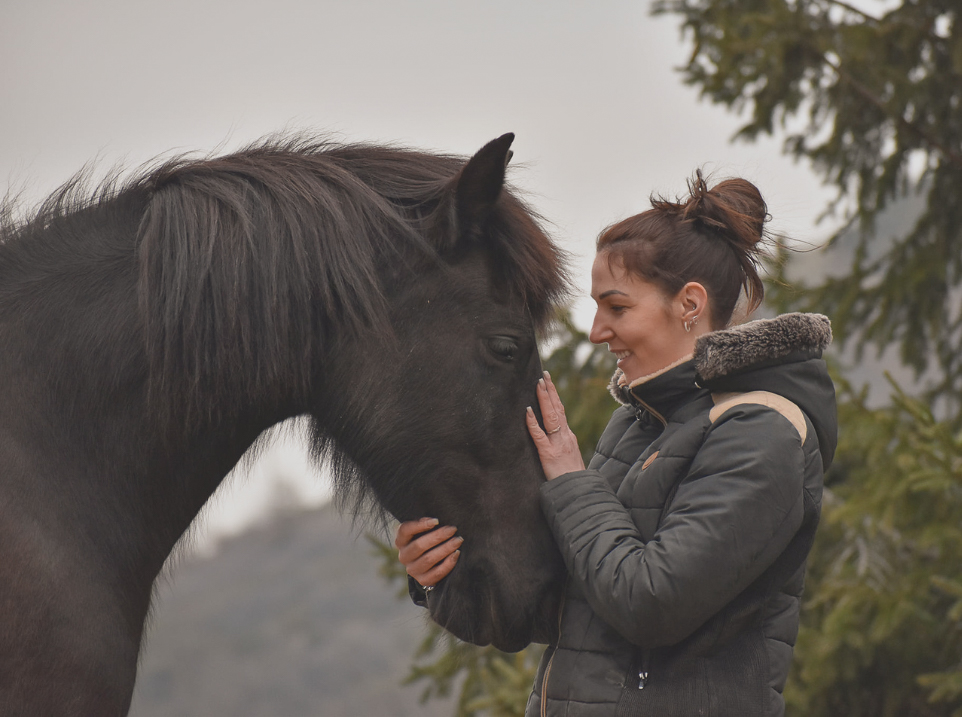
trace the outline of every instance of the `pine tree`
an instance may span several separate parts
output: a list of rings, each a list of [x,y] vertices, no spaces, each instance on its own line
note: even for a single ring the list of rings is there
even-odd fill
[[[802,625],[795,654],[795,670],[786,689],[788,714],[810,717],[901,717],[907,715],[953,717],[962,715],[962,446],[962,434],[946,421],[937,421],[924,401],[906,395],[893,385],[892,406],[870,409],[863,395],[838,378],[843,400],[840,404],[840,445],[824,496],[822,525],[809,563]]]

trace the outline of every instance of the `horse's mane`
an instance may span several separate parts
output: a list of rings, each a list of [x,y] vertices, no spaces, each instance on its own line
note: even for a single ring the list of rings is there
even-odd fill
[[[21,250],[10,238],[39,233],[54,223],[68,236],[71,221],[82,222],[80,215],[119,205],[141,207],[139,226],[128,227],[136,239],[140,268],[139,297],[151,383],[149,390],[156,409],[191,426],[212,418],[236,415],[253,397],[269,395],[279,384],[306,388],[319,356],[334,333],[358,332],[384,324],[389,283],[427,262],[439,261],[445,247],[432,245],[445,188],[465,163],[465,158],[376,145],[346,145],[310,137],[271,137],[230,155],[198,159],[179,157],[141,172],[121,184],[114,176],[89,192],[79,175],[46,200],[32,220],[14,222],[9,201],[0,213],[3,260]],[[494,240],[492,265],[505,289],[522,297],[537,325],[544,326],[567,287],[563,254],[551,243],[528,208],[514,195],[505,191],[487,223],[486,231]],[[115,211],[114,223],[126,215]],[[176,412],[169,404],[177,396]]]

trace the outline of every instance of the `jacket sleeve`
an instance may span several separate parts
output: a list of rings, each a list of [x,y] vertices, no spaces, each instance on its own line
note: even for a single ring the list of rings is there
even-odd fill
[[[804,455],[798,431],[781,414],[758,404],[744,404],[728,410],[712,425],[686,476],[682,479],[667,515],[650,542],[644,544],[629,512],[600,473],[589,469],[566,474],[542,485],[542,506],[573,580],[577,581],[593,610],[630,642],[650,648],[675,644],[687,637],[761,575],[784,550],[803,522]]]

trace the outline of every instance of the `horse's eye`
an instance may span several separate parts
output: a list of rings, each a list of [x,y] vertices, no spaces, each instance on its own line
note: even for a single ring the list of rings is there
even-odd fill
[[[498,336],[490,338],[488,342],[491,351],[500,358],[507,360],[512,360],[516,357],[518,349],[518,345],[516,341],[508,337]]]

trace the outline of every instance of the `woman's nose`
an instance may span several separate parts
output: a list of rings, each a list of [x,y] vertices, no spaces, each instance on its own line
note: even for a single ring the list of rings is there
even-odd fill
[[[610,329],[605,323],[598,313],[596,312],[589,335],[589,339],[592,343],[599,344],[607,342],[613,334]]]

